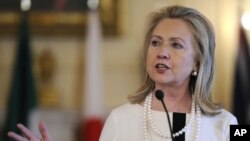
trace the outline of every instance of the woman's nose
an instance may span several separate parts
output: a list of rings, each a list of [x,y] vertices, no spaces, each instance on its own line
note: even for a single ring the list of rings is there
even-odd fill
[[[166,47],[161,47],[159,50],[158,55],[157,53],[157,58],[160,59],[169,59],[170,57],[170,53],[168,48]]]

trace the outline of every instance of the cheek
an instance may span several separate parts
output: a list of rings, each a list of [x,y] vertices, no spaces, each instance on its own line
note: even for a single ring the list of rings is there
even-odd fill
[[[151,58],[152,54],[151,56],[152,53],[148,50],[146,57],[146,62],[147,64],[151,61],[152,57]]]
[[[178,64],[179,68],[183,69],[184,70],[189,72],[190,71],[191,72],[193,68],[194,64],[194,59],[189,56],[184,57],[178,59]]]
[[[192,58],[187,58],[183,60],[183,65],[186,71],[190,72],[190,74],[193,69],[194,63],[194,59]]]
[[[149,55],[147,55],[146,62],[146,69],[148,72],[151,65],[151,60]]]
[[[152,53],[148,52],[146,60],[146,68],[148,72],[152,67],[154,58],[154,57]]]

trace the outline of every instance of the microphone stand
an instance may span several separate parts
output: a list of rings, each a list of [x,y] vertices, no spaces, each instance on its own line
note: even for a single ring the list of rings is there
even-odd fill
[[[158,100],[161,101],[162,104],[166,113],[168,121],[170,133],[171,133],[171,137],[172,141],[174,141],[173,133],[170,121],[170,117],[169,116],[168,111],[165,104],[163,100],[164,94],[161,90],[156,90],[155,95]]]

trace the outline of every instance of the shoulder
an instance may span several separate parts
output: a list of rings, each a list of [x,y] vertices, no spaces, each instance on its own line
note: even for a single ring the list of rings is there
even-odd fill
[[[201,136],[205,136],[208,137],[204,140],[228,140],[229,136],[229,131],[230,125],[238,124],[237,121],[236,117],[231,113],[228,111],[224,109],[221,109],[220,113],[215,115],[202,115],[201,124]]]
[[[141,127],[143,127],[143,125],[141,121],[141,117],[143,116],[143,108],[142,106],[138,104],[134,104],[126,103],[126,104],[119,106],[113,109],[107,119],[105,123],[100,137],[100,141],[116,141],[135,140],[141,140],[140,135],[140,130],[137,130]],[[131,128],[131,125],[133,125],[133,128]],[[128,137],[128,133],[130,133],[129,135]]]
[[[111,113],[121,115],[129,113],[132,114],[132,113],[136,113],[142,109],[144,108],[140,105],[138,104],[125,103],[127,104],[124,104],[115,108],[111,111]]]
[[[143,114],[143,107],[141,105],[137,104],[132,104],[128,103],[117,107],[112,110],[107,119],[105,123],[107,127],[110,123],[110,125],[118,127],[121,129],[125,129],[120,127],[126,127],[128,125],[132,124],[136,124],[140,119],[140,118]]]
[[[235,116],[231,113],[228,111],[224,109],[221,110],[221,111],[217,116],[218,119],[222,119],[223,121],[228,123],[229,124],[237,124],[237,120]]]
[[[117,121],[129,121],[127,120],[135,121],[143,115],[143,106],[142,106],[138,104],[136,104],[126,103],[126,104],[119,106],[113,109],[110,114],[109,117]]]
[[[221,109],[220,113],[216,115],[210,116],[204,116],[204,120],[213,122],[214,124],[222,126],[222,125],[224,126],[228,126],[232,124],[238,124],[237,121],[236,117],[231,113],[228,111],[224,109]]]

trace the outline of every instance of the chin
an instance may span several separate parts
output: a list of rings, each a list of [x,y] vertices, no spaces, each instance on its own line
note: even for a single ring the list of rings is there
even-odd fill
[[[164,78],[156,78],[158,79],[154,79],[155,83],[160,84],[166,84],[171,83],[171,80]]]

